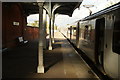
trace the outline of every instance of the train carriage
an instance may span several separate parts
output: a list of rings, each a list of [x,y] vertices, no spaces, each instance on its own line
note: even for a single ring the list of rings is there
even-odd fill
[[[77,27],[78,27],[76,31],[77,32],[76,34],[80,36],[76,36],[76,46],[84,52],[98,67],[98,68],[102,70],[103,73],[111,77],[112,78],[120,78],[120,68],[119,70],[120,62],[120,13],[120,3],[119,3],[112,6],[98,12],[81,20],[78,21],[77,23],[78,23]]]

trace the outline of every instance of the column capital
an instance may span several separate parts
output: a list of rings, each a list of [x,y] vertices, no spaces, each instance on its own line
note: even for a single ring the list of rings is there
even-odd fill
[[[39,7],[43,7],[43,3],[45,2],[38,2],[38,5]]]

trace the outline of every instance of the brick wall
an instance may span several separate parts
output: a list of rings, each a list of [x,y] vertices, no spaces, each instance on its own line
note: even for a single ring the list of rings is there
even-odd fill
[[[39,32],[38,28],[28,27],[26,25],[27,20],[26,22],[27,15],[26,17],[25,14],[22,12],[24,12],[20,3],[3,3],[2,6],[2,48],[11,48],[17,46],[17,43],[16,38],[20,36],[22,36],[25,38],[23,39],[30,40],[34,40],[38,38],[38,30]],[[19,22],[19,25],[15,26],[17,25],[13,25],[13,22]]]
[[[29,41],[38,39],[39,32],[39,28],[27,26],[26,28],[25,26],[24,32],[24,36],[25,40],[29,40]]]

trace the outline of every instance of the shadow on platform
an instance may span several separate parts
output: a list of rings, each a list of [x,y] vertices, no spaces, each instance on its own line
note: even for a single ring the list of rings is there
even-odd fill
[[[21,75],[35,73],[37,72],[38,60],[38,40],[34,40],[36,41],[31,41],[28,43],[21,46],[19,46],[13,49],[6,50],[6,51],[1,54],[3,54],[2,57],[2,74],[3,78],[12,78],[10,77],[14,78],[16,75],[16,77]],[[62,60],[63,58],[61,50],[60,52],[59,49],[61,46],[61,44],[53,44],[53,50],[49,51],[51,50],[44,50],[44,61],[45,71],[46,73],[49,69],[50,68],[58,62]],[[47,42],[48,44],[48,39]]]

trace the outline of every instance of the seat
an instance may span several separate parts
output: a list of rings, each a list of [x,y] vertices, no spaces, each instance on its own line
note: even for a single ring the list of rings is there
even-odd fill
[[[23,37],[21,36],[17,38],[19,45],[25,44],[29,42],[28,41],[23,39]]]

